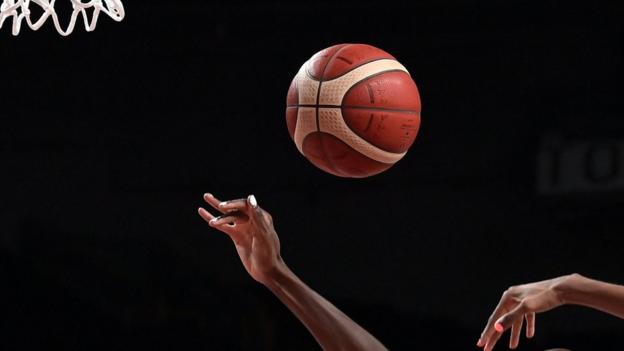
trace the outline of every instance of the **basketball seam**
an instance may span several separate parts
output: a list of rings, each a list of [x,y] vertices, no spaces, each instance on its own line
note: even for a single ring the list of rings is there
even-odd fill
[[[320,77],[317,95],[316,106],[316,112],[317,132],[322,133],[320,129],[319,114],[319,109],[320,95],[325,72],[327,68],[337,55],[346,48],[350,47],[353,44],[346,44],[337,50],[328,60],[322,70]],[[338,169],[334,163],[328,155],[326,147],[323,140],[322,135],[319,140],[323,154],[329,165],[336,173],[343,174],[343,172],[338,170]]]
[[[354,83],[345,93],[341,102],[341,106],[343,106],[345,98],[347,97],[352,90],[360,84],[381,75],[392,72],[402,72],[407,74],[411,78],[408,72],[398,69],[393,69],[376,73],[372,75],[366,77]],[[349,130],[360,137],[364,140],[368,142],[382,150],[389,152],[395,152],[393,151],[387,150],[373,144],[361,135],[358,131],[353,129],[345,119],[345,124]],[[377,108],[381,111],[396,112],[404,112],[405,110],[397,109],[389,109]],[[420,111],[412,110],[407,110],[415,114],[420,118]],[[371,109],[375,110],[375,108],[366,108]]]
[[[362,157],[370,161],[386,166],[382,171],[376,173],[374,174],[378,174],[388,169],[397,163],[387,163],[376,160],[360,152],[345,142],[345,141],[338,138],[332,134],[326,133],[335,138],[339,141],[343,143],[348,149]],[[342,177],[357,178],[367,177],[369,175],[361,176],[355,176],[334,170],[336,173],[335,175]]]
[[[320,108],[326,108],[349,109],[359,109],[379,111],[395,112],[411,114],[420,115],[420,112],[416,110],[398,109],[368,106],[344,105],[318,105],[300,104],[298,105],[294,105],[286,106],[287,109],[294,108],[316,108],[317,106]]]
[[[359,68],[367,64],[369,64],[378,61],[384,60],[388,60],[397,61],[395,58],[389,57],[391,58],[378,58],[363,62],[353,67],[346,71],[342,74],[331,79],[325,80],[326,81],[330,81],[338,79]],[[306,68],[305,72],[308,77],[314,81],[319,81],[323,80],[322,76],[320,79],[316,77],[309,73],[309,72]],[[352,45],[353,44],[348,44],[345,46],[340,48],[338,51],[340,51],[348,46]],[[411,75],[406,71],[402,71],[404,72],[409,75]],[[334,58],[334,56],[333,55],[330,59],[330,60]],[[324,74],[324,70],[322,73]],[[398,70],[401,71],[403,70]]]
[[[329,79],[326,81],[330,81],[338,79],[361,67],[368,64],[379,61],[384,60],[398,61],[394,58],[392,57],[388,58],[386,57],[384,58],[378,58],[363,62],[353,67],[346,71],[342,74],[336,77],[331,78],[333,79]]]
[[[347,120],[345,120],[345,124],[349,129],[352,132],[368,143],[372,145],[380,150],[390,153],[399,154],[404,154],[408,151],[407,150],[401,151],[399,152],[387,149],[375,144],[374,144],[365,137],[364,133],[358,130],[354,130],[347,122]],[[418,125],[420,125],[420,115],[414,115],[413,119],[418,117],[419,121]],[[372,121],[372,117],[368,122],[369,124],[369,128]],[[343,114],[343,118],[344,120],[344,116]],[[418,126],[417,129],[419,128]],[[382,161],[377,161],[380,162]]]
[[[398,161],[406,154],[407,150],[400,152],[393,151],[382,148],[379,146],[374,144],[349,127],[345,120],[341,110],[339,110],[334,112],[337,113],[340,118],[336,119],[347,129],[345,131],[355,137],[355,143],[360,142],[365,144],[365,149],[358,148],[357,145],[351,145],[349,139],[343,139],[340,133],[336,134],[330,130],[321,132],[333,135],[337,137],[355,150],[360,154],[364,155],[378,162],[392,164]],[[373,151],[373,156],[369,156],[369,151]],[[382,155],[375,155],[378,151],[382,153]],[[391,158],[389,161],[385,160],[386,156]],[[327,110],[323,111],[327,113]]]

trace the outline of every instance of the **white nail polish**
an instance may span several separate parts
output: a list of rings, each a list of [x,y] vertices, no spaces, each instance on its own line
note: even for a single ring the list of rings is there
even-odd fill
[[[254,195],[250,195],[249,197],[249,201],[250,205],[254,208],[257,208],[258,206],[257,200],[256,199]]]
[[[222,207],[226,206],[227,203],[226,202],[222,202],[217,206]]]

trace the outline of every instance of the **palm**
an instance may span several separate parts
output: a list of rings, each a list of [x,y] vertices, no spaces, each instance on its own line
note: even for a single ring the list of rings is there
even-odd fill
[[[262,261],[258,256],[258,247],[257,240],[251,239],[250,241],[243,244],[235,244],[236,249],[239,256],[243,265],[249,274],[256,280],[261,281],[261,273]]]

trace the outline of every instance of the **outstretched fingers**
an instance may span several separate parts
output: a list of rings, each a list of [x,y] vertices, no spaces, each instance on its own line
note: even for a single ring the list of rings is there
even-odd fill
[[[221,208],[223,203],[211,194],[207,192],[202,198],[215,209],[219,211],[220,215],[216,216],[203,208],[199,208],[198,211],[199,215],[212,227],[221,231],[228,235],[238,244],[245,242],[245,230],[239,230],[238,226],[248,222],[249,218],[245,213],[234,208]]]
[[[245,199],[225,201],[220,200],[210,193],[204,193],[204,199],[208,204],[221,213],[233,212],[241,209],[234,205],[238,205],[241,201],[244,203]]]
[[[242,222],[246,218],[242,218],[242,215],[238,213],[233,213],[231,214],[226,214],[216,217],[209,221],[209,225],[218,228],[221,226],[226,225],[233,227]]]
[[[485,351],[491,351],[504,332],[511,329],[510,348],[515,349],[518,345],[523,322],[525,315],[535,312],[530,309],[531,303],[531,298],[526,298],[513,309],[496,320],[494,324],[495,333],[488,339],[485,347]]]
[[[515,349],[518,347],[523,324],[524,318],[520,318],[514,322],[511,328],[511,334],[509,342],[509,348],[511,349]]]
[[[205,209],[201,207],[198,209],[198,213],[202,219],[203,219],[208,223],[216,217],[213,215]]]
[[[503,332],[511,328],[515,324],[519,321],[521,322],[524,318],[525,314],[530,313],[528,306],[529,305],[528,300],[532,298],[526,298],[512,310],[498,319],[496,323],[497,331]]]
[[[508,303],[510,292],[504,292],[498,304],[490,316],[486,325],[477,344],[478,347],[484,347],[488,346],[490,339],[496,335],[495,322],[507,311],[505,308]]]
[[[217,204],[217,207],[221,212],[226,213],[238,211],[243,211],[241,212],[248,213],[247,199],[242,198],[244,199],[240,199],[225,201],[221,202]]]
[[[487,341],[484,348],[485,351],[491,351],[495,348],[494,347],[502,335],[502,332],[498,332],[498,331],[493,334],[490,337]]]

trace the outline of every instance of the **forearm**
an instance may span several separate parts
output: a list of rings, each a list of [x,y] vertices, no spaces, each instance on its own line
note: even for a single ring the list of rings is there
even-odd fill
[[[607,283],[591,279],[575,274],[570,276],[559,284],[558,289],[561,296],[561,300],[566,304],[580,305],[596,309],[616,316],[620,318],[624,318],[624,286]]]
[[[306,285],[285,265],[281,265],[275,271],[270,280],[266,285],[302,322],[313,335],[324,350],[329,351],[339,350],[343,351],[358,350],[387,350],[378,340],[325,299]]]

